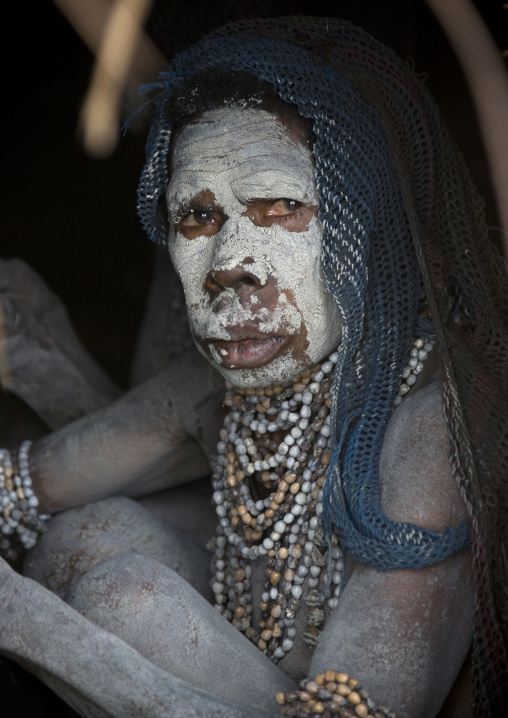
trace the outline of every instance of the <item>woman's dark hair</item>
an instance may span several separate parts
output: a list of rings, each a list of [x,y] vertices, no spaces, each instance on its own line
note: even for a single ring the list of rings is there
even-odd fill
[[[275,114],[299,131],[301,139],[309,143],[312,149],[314,141],[311,121],[301,116],[295,104],[284,102],[275,92],[271,84],[260,80],[249,72],[243,71],[228,71],[218,68],[212,68],[198,73],[189,79],[166,104],[165,115],[173,123],[172,141],[181,128],[205,112],[226,107],[259,108]]]

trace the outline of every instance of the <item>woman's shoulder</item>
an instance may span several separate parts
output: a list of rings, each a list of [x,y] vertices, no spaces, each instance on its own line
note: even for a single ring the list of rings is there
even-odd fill
[[[444,414],[441,388],[439,380],[434,380],[405,399],[395,410],[390,420],[383,445],[380,462],[381,499],[384,512],[394,520],[409,521],[432,530],[443,531],[447,526],[453,527],[467,518],[467,513],[450,468],[448,433]]]

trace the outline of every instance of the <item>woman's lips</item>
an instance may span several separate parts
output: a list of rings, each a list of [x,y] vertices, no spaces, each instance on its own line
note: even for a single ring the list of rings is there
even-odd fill
[[[232,341],[216,340],[209,342],[209,346],[214,359],[223,366],[230,369],[245,368],[256,368],[267,364],[273,360],[288,339],[287,337],[268,337],[266,338],[259,338],[245,339],[238,341]]]

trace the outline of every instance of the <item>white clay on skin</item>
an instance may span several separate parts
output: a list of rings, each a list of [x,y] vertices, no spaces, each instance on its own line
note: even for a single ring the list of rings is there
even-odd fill
[[[312,206],[317,204],[311,153],[306,146],[291,140],[284,125],[273,115],[262,110],[227,108],[204,113],[198,121],[184,127],[176,141],[171,178],[166,197],[172,223],[179,222],[180,214],[199,193],[209,190],[228,219],[215,235],[188,239],[180,233],[170,233],[170,253],[184,288],[191,329],[195,336],[207,340],[213,362],[225,378],[239,386],[258,386],[288,381],[309,364],[319,361],[337,345],[340,337],[340,322],[338,308],[320,280],[321,225],[315,216],[307,229],[299,232],[290,231],[276,222],[269,227],[256,226],[244,213],[253,200],[287,198]],[[263,367],[234,369],[223,366],[221,356],[213,347],[213,340],[231,340],[227,327],[237,327],[247,323],[256,323],[258,331],[268,336],[307,333],[308,345],[303,356],[295,357],[290,349]],[[253,293],[241,301],[234,289],[226,287],[212,299],[204,287],[205,278],[219,270],[241,267],[264,286],[269,281],[275,281],[279,293],[276,306],[269,311]]]

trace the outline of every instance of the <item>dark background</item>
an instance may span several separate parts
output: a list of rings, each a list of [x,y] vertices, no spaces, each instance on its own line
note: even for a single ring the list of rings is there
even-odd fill
[[[4,6],[2,79],[3,91],[0,133],[2,165],[0,257],[21,257],[30,263],[62,298],[86,347],[120,386],[127,387],[131,358],[150,279],[153,249],[141,230],[135,212],[137,179],[143,162],[145,126],[129,132],[111,158],[96,161],[85,154],[75,136],[79,109],[89,81],[94,58],[50,0],[38,0],[32,4],[11,2]],[[224,22],[244,17],[308,14],[343,17],[361,25],[404,57],[412,57],[417,71],[425,74],[454,138],[465,155],[478,188],[486,198],[488,223],[495,228],[497,220],[473,110],[459,68],[440,30],[421,0],[286,0],[194,1],[158,0],[149,23],[149,33],[168,57]],[[61,717],[74,715],[40,684],[8,661],[0,662],[0,684],[3,688],[1,716]],[[503,0],[476,2],[501,49],[508,48],[508,10],[503,10]],[[16,420],[16,404],[0,393],[0,423]],[[12,713],[6,712],[5,697],[11,693],[16,703]]]

